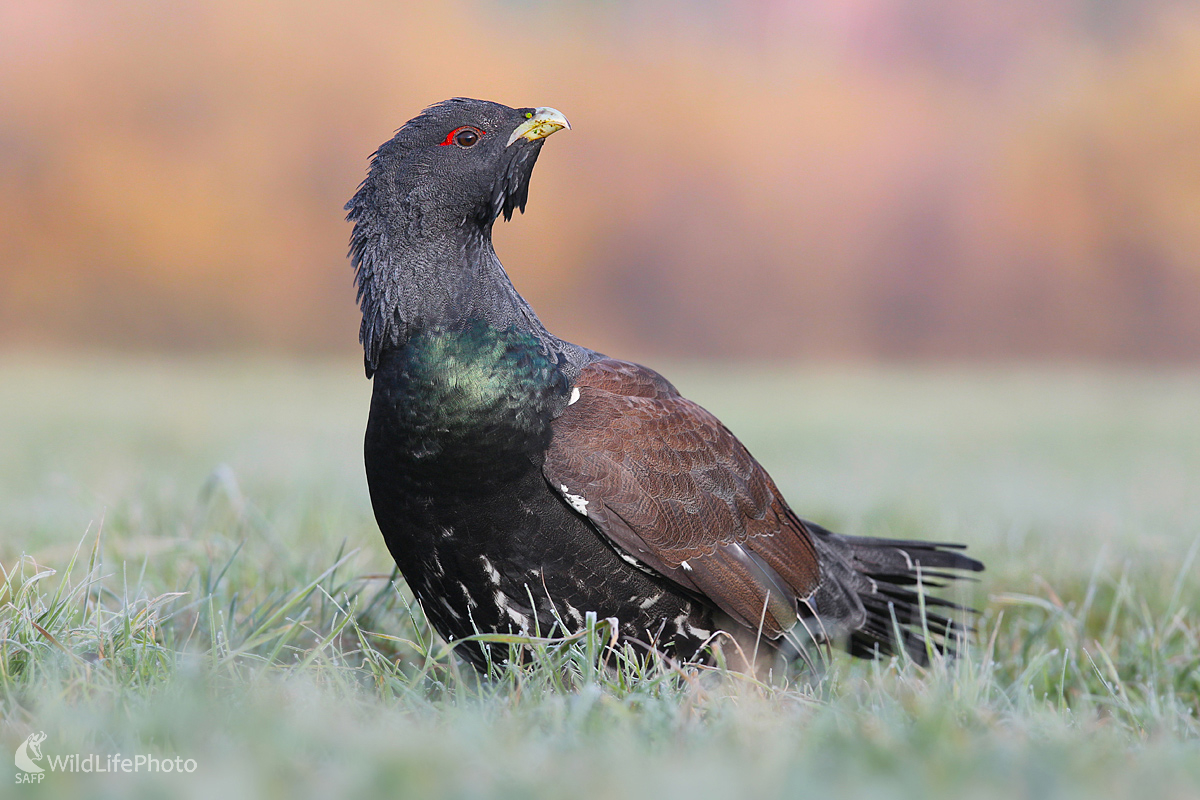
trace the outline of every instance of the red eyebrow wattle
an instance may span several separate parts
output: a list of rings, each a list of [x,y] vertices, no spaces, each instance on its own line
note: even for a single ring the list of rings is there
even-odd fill
[[[480,137],[486,135],[486,132],[474,126],[468,125],[463,125],[451,131],[443,142],[441,142],[439,146],[447,146],[453,144],[453,139],[457,134],[463,130],[468,129],[472,130],[478,133]]]

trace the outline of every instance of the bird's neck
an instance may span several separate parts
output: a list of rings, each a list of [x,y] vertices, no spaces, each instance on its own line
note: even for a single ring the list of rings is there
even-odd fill
[[[516,291],[494,252],[490,229],[474,222],[432,231],[423,228],[419,220],[400,229],[373,225],[371,220],[357,220],[351,246],[363,318],[360,334],[368,375],[373,372],[384,352],[402,347],[418,332],[436,327],[454,327],[479,320],[498,329],[517,328],[533,334],[549,353],[557,354],[568,346],[547,331],[531,307]]]

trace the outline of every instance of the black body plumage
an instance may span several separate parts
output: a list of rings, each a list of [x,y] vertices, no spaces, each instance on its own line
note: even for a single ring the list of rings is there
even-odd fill
[[[588,612],[617,619],[626,639],[689,657],[721,631],[740,643],[761,636],[769,651],[783,646],[794,626],[819,636],[845,638],[855,656],[906,650],[921,660],[926,655],[921,622],[940,647],[958,631],[953,621],[934,612],[918,620],[917,571],[936,582],[954,577],[948,570],[983,568],[948,545],[841,537],[795,517],[767,474],[724,427],[654,372],[560,340],[546,330],[506,276],[490,244],[493,220],[525,205],[531,173],[545,135],[566,124],[552,109],[512,109],[492,103],[459,99],[428,108],[375,153],[368,177],[347,207],[355,227],[350,246],[363,314],[361,333],[367,372],[375,380],[365,447],[368,483],[377,520],[396,563],[437,630],[449,640],[484,632],[549,633],[557,623],[578,628]],[[952,602],[926,597],[929,609],[958,610]],[[473,646],[462,651],[478,665],[484,663],[484,650]],[[465,127],[477,135],[456,140]]]

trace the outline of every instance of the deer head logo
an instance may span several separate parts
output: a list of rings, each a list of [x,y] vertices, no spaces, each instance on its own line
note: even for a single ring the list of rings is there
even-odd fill
[[[37,732],[29,735],[17,749],[15,755],[15,766],[28,773],[41,773],[45,770],[34,762],[42,759],[41,744],[47,738],[47,734],[43,732]]]

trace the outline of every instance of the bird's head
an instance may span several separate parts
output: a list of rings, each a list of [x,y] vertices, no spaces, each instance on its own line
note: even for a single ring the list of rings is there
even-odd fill
[[[373,157],[370,176],[348,206],[353,216],[356,204],[372,203],[410,221],[419,216],[421,226],[440,223],[490,225],[502,212],[508,220],[516,209],[525,210],[531,173],[545,137],[570,126],[565,117],[553,108],[512,108],[492,102],[457,97],[431,106],[403,126]]]
[[[439,320],[455,313],[495,308],[496,286],[507,281],[491,249],[490,228],[499,214],[509,220],[516,209],[524,210],[532,171],[545,137],[570,126],[564,116],[553,108],[513,108],[491,102],[456,97],[430,107],[404,125],[374,153],[368,175],[346,207],[349,220],[354,223],[350,249],[364,318],[361,334],[370,375],[382,347],[403,342],[413,326]],[[514,303],[524,303],[513,291]]]

